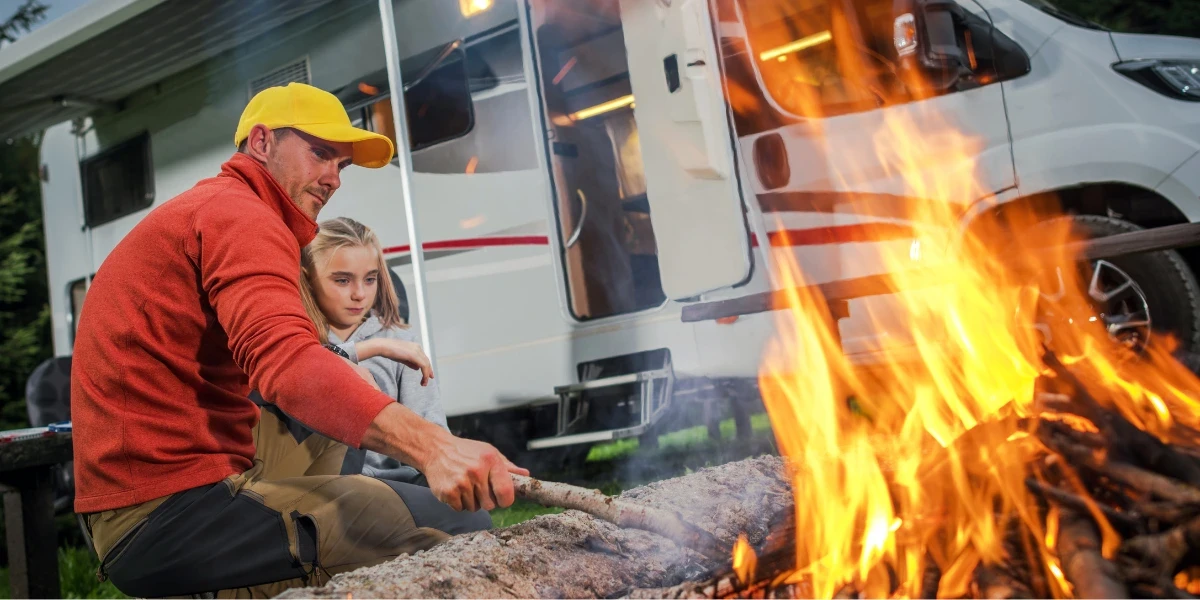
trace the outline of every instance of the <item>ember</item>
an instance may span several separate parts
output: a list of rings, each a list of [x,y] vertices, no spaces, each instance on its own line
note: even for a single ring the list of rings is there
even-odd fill
[[[1200,407],[1192,396],[1200,387],[1197,377],[1174,358],[1175,344],[1166,336],[1125,335],[1128,324],[1106,324],[1093,301],[1129,292],[1128,287],[1102,288],[1098,267],[1071,254],[1080,236],[1066,219],[1020,207],[1006,208],[1005,219],[961,232],[964,202],[988,196],[971,158],[980,154],[974,142],[916,101],[909,111],[883,111],[878,130],[869,132],[880,161],[905,179],[904,196],[931,200],[912,204],[906,219],[915,225],[912,243],[879,243],[878,259],[890,274],[894,296],[885,313],[869,315],[879,322],[899,312],[914,335],[912,357],[864,370],[846,359],[826,300],[812,292],[791,253],[777,253],[776,286],[791,291],[761,372],[760,387],[782,452],[791,460],[795,513],[786,547],[753,550],[740,543],[732,559],[736,576],[714,579],[701,595],[800,595],[816,597],[1070,597],[1183,596],[1194,586],[1190,552],[1200,541]],[[770,69],[809,117],[821,117],[820,102],[799,61],[787,61]],[[870,171],[827,146],[832,179],[847,189],[870,189]],[[841,72],[866,72],[859,53],[838,53]],[[929,86],[908,73],[905,87],[918,94]],[[806,50],[802,43],[780,55]]]

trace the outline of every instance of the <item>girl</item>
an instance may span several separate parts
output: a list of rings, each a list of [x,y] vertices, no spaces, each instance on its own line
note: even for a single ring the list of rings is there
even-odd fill
[[[336,346],[350,360],[368,369],[383,392],[388,394],[425,419],[447,428],[446,417],[439,399],[436,385],[430,385],[433,375],[423,351],[400,315],[397,296],[378,240],[373,231],[357,221],[343,217],[321,222],[317,237],[301,252],[301,295],[304,306],[323,344]],[[425,484],[424,477],[415,469],[379,453],[366,450],[362,474],[397,481]]]

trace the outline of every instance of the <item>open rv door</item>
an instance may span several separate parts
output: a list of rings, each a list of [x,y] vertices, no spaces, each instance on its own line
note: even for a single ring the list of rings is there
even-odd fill
[[[651,220],[657,244],[663,291],[671,299],[680,300],[746,282],[751,274],[750,239],[739,181],[731,124],[729,120],[712,17],[708,0],[620,0],[620,15],[628,60],[629,79],[635,101],[633,108],[640,141]]]

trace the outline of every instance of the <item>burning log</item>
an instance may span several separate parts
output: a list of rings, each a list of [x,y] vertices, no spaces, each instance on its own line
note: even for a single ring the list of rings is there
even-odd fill
[[[1191,579],[1184,574],[1190,567],[1200,567],[1200,488],[1193,483],[1197,461],[1191,446],[1167,443],[1137,427],[1115,409],[1098,404],[1078,385],[1068,385],[1068,394],[1044,394],[1040,414],[1018,427],[1030,431],[1043,448],[1030,465],[1024,485],[1037,501],[1033,516],[1047,533],[1044,545],[1013,515],[1006,519],[1004,560],[998,563],[970,562],[970,586],[943,590],[952,564],[940,564],[927,554],[913,593],[925,598],[970,596],[980,598],[1018,598],[1062,596],[1086,598],[1158,597],[1163,598],[1191,598],[1188,587],[1200,590],[1200,576]],[[730,566],[705,579],[663,588],[634,590],[630,597],[711,598],[814,597],[807,575],[797,575],[795,535],[802,535],[791,522],[780,525],[757,550],[756,567],[747,573]],[[865,591],[854,582],[839,589],[834,598],[855,598]],[[944,457],[934,456],[925,477],[939,478]],[[967,447],[977,446],[990,435],[984,430],[974,439],[964,441]],[[892,582],[893,596],[903,582]],[[896,576],[888,564],[887,577]],[[1068,376],[1058,382],[1073,383]]]
[[[1059,535],[1058,550],[1066,578],[1074,584],[1077,597],[1092,598],[1120,599],[1129,597],[1129,593],[1112,563],[1104,559],[1101,554],[1099,537],[1094,523],[1074,511],[1064,511]]]

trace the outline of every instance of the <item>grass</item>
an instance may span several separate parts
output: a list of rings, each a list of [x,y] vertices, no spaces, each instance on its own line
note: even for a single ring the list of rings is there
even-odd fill
[[[738,448],[727,448],[735,445],[735,426],[732,418],[720,422],[721,441],[710,440],[706,426],[698,426],[668,433],[659,437],[659,448],[642,451],[637,438],[628,438],[594,446],[587,456],[584,473],[565,477],[573,484],[599,489],[607,495],[616,495],[627,489],[655,480],[687,474],[698,468],[763,453],[774,453],[773,438],[763,445],[764,438],[772,438],[769,419],[764,412],[750,416],[753,436],[757,442]],[[511,507],[491,511],[494,526],[498,528],[518,524],[540,515],[561,513],[562,509],[545,507],[518,499]],[[625,468],[630,464],[639,466],[654,465],[659,468],[647,469]]]
[[[121,599],[129,597],[120,592],[110,581],[98,582],[96,572],[99,565],[98,561],[86,548],[72,547],[60,547],[58,551],[61,597],[70,599],[81,598]],[[0,599],[8,599],[11,594],[8,568],[0,569]]]

